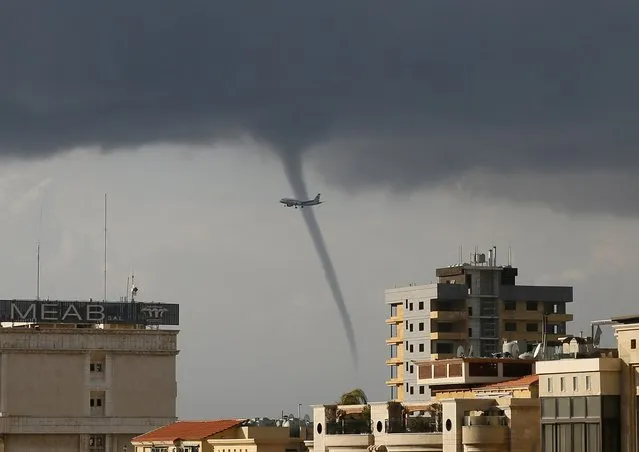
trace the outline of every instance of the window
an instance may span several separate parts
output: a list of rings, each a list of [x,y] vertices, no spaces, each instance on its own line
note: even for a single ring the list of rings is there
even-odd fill
[[[588,391],[592,390],[591,389],[591,378],[588,374],[586,377],[585,375],[585,389]]]
[[[425,389],[424,386],[419,386],[419,394],[423,394],[425,393]]]
[[[468,309],[468,316],[472,317],[473,315],[473,313],[472,306],[469,306]]]
[[[630,346],[631,349],[636,349],[636,339],[631,339]]]
[[[405,302],[405,308],[408,308],[408,299],[406,299]]]
[[[410,353],[413,353],[414,349],[413,344],[411,344],[409,348]]]
[[[409,390],[409,385],[407,382],[405,385],[405,391],[408,392]]]
[[[578,391],[578,377],[574,376],[573,379],[573,391]]]
[[[504,302],[504,309],[507,310],[516,310],[516,305],[515,301],[509,300],[505,301]]]
[[[96,452],[100,451],[101,452],[105,451],[105,435],[90,435],[89,438],[89,451],[93,452],[95,451]]]
[[[90,414],[93,416],[104,416],[104,405],[105,395],[104,391],[91,391],[89,399],[90,409]]]
[[[90,365],[90,372],[93,373],[102,373],[103,371],[103,363],[101,362],[91,362]]]
[[[560,390],[561,392],[565,392],[565,379],[564,377],[560,377]]]
[[[409,325],[409,331],[412,332],[413,332],[413,325],[411,322]]]
[[[405,364],[405,370],[408,371],[409,369],[409,364],[407,361]]]
[[[526,304],[526,310],[529,311],[537,311],[538,307],[538,303],[535,301],[527,301]]]
[[[414,366],[412,365],[410,365],[410,372],[411,374],[414,373]]]
[[[412,301],[409,305],[409,310],[412,311],[413,311],[413,305]]]
[[[547,382],[547,391],[548,393],[552,393],[553,388],[552,381],[552,377],[548,377]]]
[[[414,388],[412,385],[410,388],[410,391],[409,391],[412,396],[414,393]]]
[[[422,322],[420,322],[418,326],[419,331],[424,331],[424,323]]]
[[[405,321],[405,329],[408,329],[409,327],[409,322],[407,321]]]
[[[472,328],[468,328],[468,337],[472,337]]]
[[[504,327],[505,331],[510,332],[516,332],[517,330],[517,326],[515,322],[505,322]]]
[[[538,332],[538,323],[527,323],[526,326],[526,331],[529,332]]]
[[[421,301],[419,303],[419,310],[423,310],[424,308],[424,303],[425,302]]]
[[[163,447],[153,446],[155,447],[151,447],[151,452],[168,452],[168,447]]]
[[[398,397],[398,393],[397,388],[396,386],[392,386],[390,389],[390,399],[393,400],[397,399]]]
[[[424,345],[425,344],[421,343],[419,345],[419,352],[424,352]]]

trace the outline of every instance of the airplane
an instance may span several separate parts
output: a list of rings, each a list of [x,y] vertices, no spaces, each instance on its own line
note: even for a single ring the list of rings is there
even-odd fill
[[[283,198],[279,201],[287,207],[291,207],[293,206],[297,209],[298,207],[303,208],[309,206],[313,206],[323,203],[320,200],[320,195],[319,192],[314,199],[305,201],[289,198]]]

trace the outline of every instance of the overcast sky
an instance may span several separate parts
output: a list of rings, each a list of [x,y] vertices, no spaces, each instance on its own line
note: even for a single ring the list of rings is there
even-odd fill
[[[503,263],[510,244],[522,283],[575,285],[573,333],[588,329],[588,321],[634,311],[633,272],[639,262],[637,154],[639,5],[630,1],[537,2],[528,4],[405,1],[390,8],[382,1],[301,3],[284,1],[217,4],[212,2],[118,1],[96,4],[67,0],[62,6],[44,2],[6,1],[0,7],[0,194],[6,218],[0,225],[5,244],[1,256],[4,298],[36,296],[35,248],[42,205],[42,295],[54,298],[102,297],[103,195],[109,193],[109,296],[123,296],[128,272],[134,267],[143,298],[181,303],[179,413],[180,417],[271,416],[305,405],[333,401],[340,393],[360,385],[372,399],[387,399],[384,289],[401,283],[434,281],[434,268],[457,262],[458,246],[495,246]],[[352,317],[360,353],[360,369],[354,372],[339,316],[300,214],[276,202],[291,193],[281,162],[293,155],[302,155],[309,193],[321,192],[326,203],[315,209]]]

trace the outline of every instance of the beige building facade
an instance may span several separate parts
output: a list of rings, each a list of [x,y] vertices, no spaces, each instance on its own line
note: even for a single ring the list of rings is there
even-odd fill
[[[393,402],[372,403],[368,406],[348,406],[322,405],[313,407],[314,425],[314,441],[309,449],[313,452],[366,452],[370,451],[389,452],[539,452],[539,403],[538,399],[513,398],[504,397],[499,399],[485,398],[471,398],[449,399],[421,404]],[[340,416],[340,412],[357,409],[370,411],[370,422],[362,422]]]
[[[177,331],[124,325],[22,323],[18,325],[5,322],[0,330],[0,452],[106,452],[132,450],[131,438],[149,430],[174,421],[176,417],[177,384],[176,379]]]

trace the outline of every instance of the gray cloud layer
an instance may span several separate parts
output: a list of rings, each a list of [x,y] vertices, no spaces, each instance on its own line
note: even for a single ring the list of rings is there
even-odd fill
[[[229,2],[148,0],[91,3],[67,0],[63,3],[7,1],[0,4],[0,151],[14,157],[40,157],[77,146],[97,145],[106,149],[159,142],[204,143],[227,133],[247,131],[275,146],[297,152],[333,139],[344,144],[321,150],[320,165],[332,181],[355,188],[384,184],[400,191],[448,179],[452,174],[482,166],[502,173],[520,169],[543,172],[603,170],[634,175],[639,163],[638,82],[639,3],[632,1],[541,1],[529,3],[406,0],[392,5],[378,0],[305,2]]]

